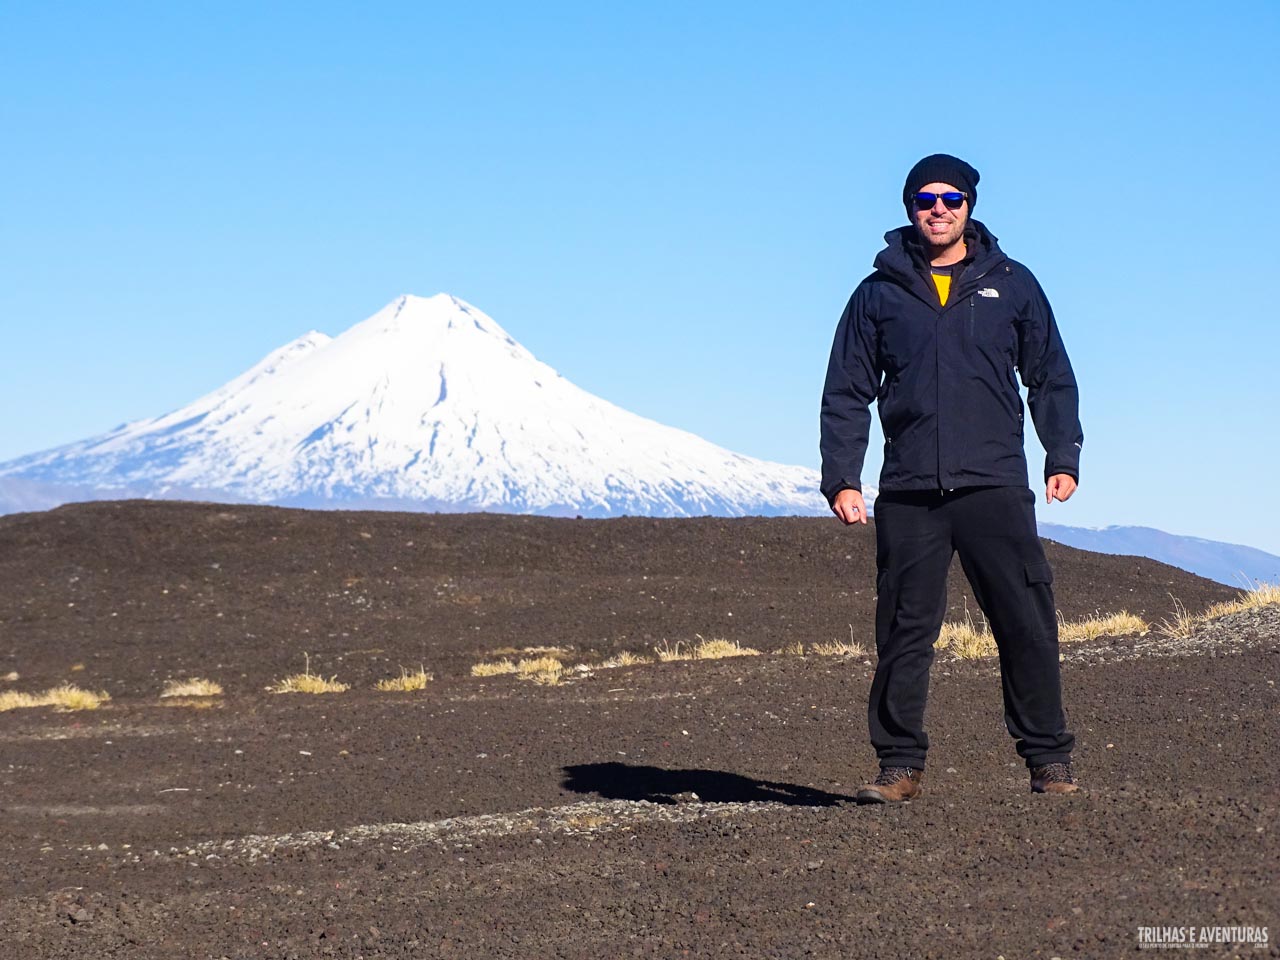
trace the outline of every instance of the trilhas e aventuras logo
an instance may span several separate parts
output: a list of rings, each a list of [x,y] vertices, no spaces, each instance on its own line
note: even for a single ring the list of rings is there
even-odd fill
[[[1259,949],[1267,947],[1270,943],[1268,926],[1206,926],[1187,925],[1183,926],[1144,926],[1137,929],[1137,942],[1140,949],[1198,948],[1226,944],[1237,944],[1252,945]]]

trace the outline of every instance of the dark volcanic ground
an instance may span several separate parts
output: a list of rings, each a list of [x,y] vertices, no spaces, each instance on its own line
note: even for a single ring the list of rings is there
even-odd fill
[[[155,696],[168,677],[191,674],[216,678],[230,694],[256,692],[286,674],[301,670],[308,652],[313,670],[362,687],[420,663],[439,677],[468,677],[471,666],[491,651],[540,645],[564,646],[579,663],[627,650],[651,655],[656,643],[721,637],[766,651],[788,644],[855,639],[874,650],[874,531],[870,525],[846,528],[833,518],[577,520],[534,517],[311,511],[163,502],[83,503],[44,513],[0,517],[0,675],[16,669],[29,686],[46,686],[69,679],[119,695]],[[1239,592],[1151,560],[1095,554],[1048,542],[1059,609],[1067,619],[1125,609],[1155,622],[1174,613],[1174,597],[1193,612]],[[980,616],[957,560],[952,569],[949,620]]]
[[[1209,946],[1201,955],[1280,956],[1278,797],[1280,616],[1252,617],[1239,645],[1214,652],[1063,663],[1065,693],[1086,792],[1067,798],[1032,796],[1002,721],[995,663],[938,659],[928,714],[933,746],[922,799],[889,809],[846,802],[874,765],[864,726],[872,659],[772,656],[601,669],[557,686],[467,675],[470,664],[497,647],[572,646],[571,663],[703,634],[762,648],[854,636],[869,645],[873,531],[820,520],[581,521],[507,517],[321,513],[166,503],[86,504],[0,520],[0,671],[21,674],[0,689],[35,690],[66,679],[113,695],[98,712],[14,711],[0,714],[0,957],[985,957],[1129,957],[1144,926],[1268,926],[1267,948]],[[1156,620],[1172,613],[1171,593],[1193,611],[1235,592],[1151,561],[1096,555],[1048,544],[1065,617],[1124,608]],[[345,694],[275,696],[261,688],[299,666],[305,649],[317,670],[356,685]],[[156,696],[163,680],[192,672],[221,681],[229,694],[207,709],[168,706]],[[390,695],[369,689],[374,680],[421,661],[438,677],[422,692]],[[952,616],[964,615],[957,568]]]

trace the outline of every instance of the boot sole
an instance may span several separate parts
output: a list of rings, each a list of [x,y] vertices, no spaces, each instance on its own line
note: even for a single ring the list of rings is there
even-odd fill
[[[914,797],[905,797],[898,800],[892,800],[877,791],[871,790],[859,790],[855,797],[859,805],[875,804],[906,803],[911,801]],[[913,795],[918,797],[919,793]]]

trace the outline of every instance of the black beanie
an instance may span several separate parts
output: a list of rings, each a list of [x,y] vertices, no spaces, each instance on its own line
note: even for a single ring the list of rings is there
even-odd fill
[[[911,197],[927,184],[936,182],[949,184],[968,194],[970,212],[976,203],[977,196],[976,189],[980,176],[977,170],[963,160],[947,154],[934,154],[924,158],[915,164],[907,176],[903,191],[903,200],[909,219],[912,215],[913,205]]]

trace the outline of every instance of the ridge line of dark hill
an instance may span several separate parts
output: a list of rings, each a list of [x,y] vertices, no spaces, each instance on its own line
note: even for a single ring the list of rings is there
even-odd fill
[[[164,678],[195,673],[252,691],[302,667],[305,651],[314,669],[362,684],[421,662],[440,676],[466,676],[472,664],[498,650],[554,644],[579,661],[629,651],[651,654],[654,644],[720,636],[766,652],[788,644],[855,639],[873,650],[874,532],[870,526],[844,527],[833,518],[656,518],[575,519],[493,514],[437,514],[309,510],[171,501],[98,501],[0,517],[0,672],[18,671],[26,684],[80,680],[112,691],[154,694]],[[1152,560],[1096,554],[1044,541],[1055,572],[1056,605],[1067,620],[1125,610],[1156,622],[1174,614],[1174,597],[1192,614],[1239,592]],[[950,576],[948,619],[980,616],[957,561]]]

